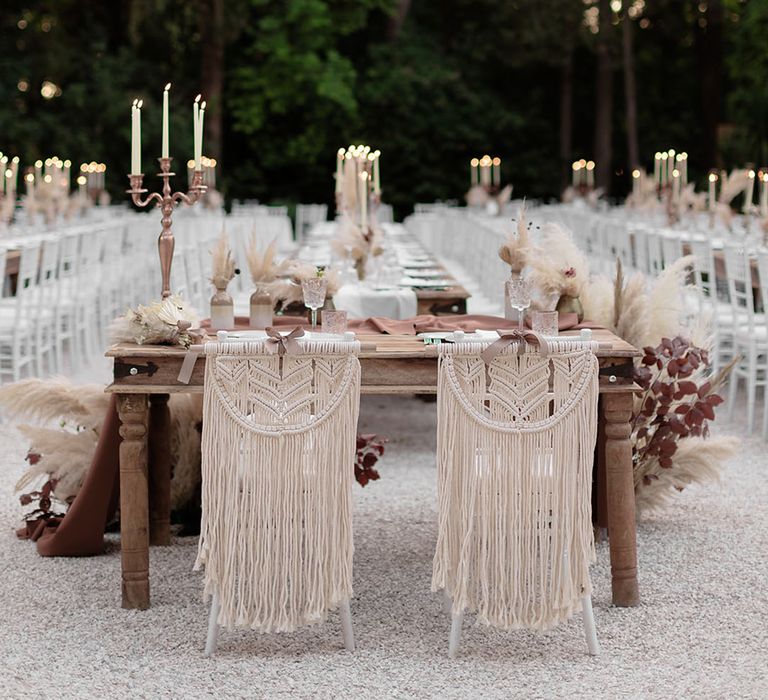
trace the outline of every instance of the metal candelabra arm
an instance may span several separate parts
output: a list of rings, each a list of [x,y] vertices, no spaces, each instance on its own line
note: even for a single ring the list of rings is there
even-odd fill
[[[142,199],[142,195],[149,190],[142,188],[144,174],[133,174],[129,175],[130,188],[127,192],[136,206],[144,208],[154,201],[161,210],[162,215],[161,222],[162,228],[158,241],[158,248],[162,279],[162,298],[166,298],[171,295],[170,284],[170,276],[175,243],[172,228],[172,215],[174,207],[180,202],[191,205],[198,201],[207,189],[202,183],[203,175],[201,170],[195,170],[189,191],[185,193],[180,191],[173,193],[170,184],[170,178],[176,174],[171,171],[172,158],[162,157],[158,159],[160,166],[160,172],[157,176],[163,179],[162,193],[152,193]]]

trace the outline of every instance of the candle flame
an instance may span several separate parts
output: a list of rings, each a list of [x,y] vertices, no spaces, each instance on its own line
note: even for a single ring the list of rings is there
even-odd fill
[[[673,149],[669,149],[668,154],[669,157],[673,157],[675,154],[675,150]]]
[[[37,160],[35,163],[35,167],[37,168],[41,168],[43,164],[42,160]]]
[[[85,185],[87,181],[87,178],[84,176],[79,176],[77,179],[77,184],[80,185]]]
[[[494,157],[492,162],[494,166],[498,166],[497,167],[501,164],[501,159],[498,157]]]
[[[748,176],[750,179],[754,179],[755,177],[755,171],[751,169],[748,172]]]
[[[142,108],[143,104],[143,99],[141,100],[139,100],[136,106],[139,110]]]
[[[204,100],[200,105],[200,109],[201,111],[205,110],[206,106],[206,102]]]
[[[633,170],[632,175],[633,178],[638,179],[640,176],[640,172],[638,169],[634,169],[636,170]]]
[[[654,157],[656,160],[660,160],[662,156],[663,155],[659,152],[656,152]]]
[[[170,82],[165,85],[164,90],[166,92],[170,90],[171,84]]]
[[[717,181],[718,177],[716,173],[710,173],[708,177],[710,183],[711,182],[712,183]]]
[[[25,176],[25,181],[29,183],[30,183],[34,182],[35,176],[34,178],[34,174],[30,173]]]
[[[477,167],[479,164],[479,160],[476,158],[472,158],[470,162],[471,166],[473,167]]]
[[[198,94],[195,99],[194,101],[195,103],[199,103],[201,99],[201,94]]]
[[[584,159],[580,159],[579,162],[580,169],[586,167],[587,163],[588,162]]]
[[[337,157],[341,159],[344,158],[345,154],[345,150],[344,148],[340,148],[337,152]]]
[[[672,174],[673,178],[676,178],[680,176],[680,172],[676,169],[673,169],[673,173]]]
[[[574,161],[572,164],[572,168],[574,171],[578,171],[579,170],[581,166],[579,161]]]
[[[63,165],[67,168],[71,167],[71,161],[68,159],[64,161]]]
[[[49,175],[45,175],[44,178],[43,178],[46,183],[48,183],[52,182],[52,177]]]
[[[138,98],[135,98],[133,101],[132,106],[133,108],[137,108]]]
[[[5,170],[5,177],[9,179],[13,176],[13,172],[10,168]]]
[[[365,170],[361,172],[359,177],[362,181],[366,181],[368,178],[368,174]]]
[[[591,160],[587,162],[586,165],[587,170],[592,170],[595,168],[595,164],[593,160],[592,162]]]
[[[14,164],[18,164],[20,159],[18,158],[20,157],[16,156],[12,159],[12,161]]]

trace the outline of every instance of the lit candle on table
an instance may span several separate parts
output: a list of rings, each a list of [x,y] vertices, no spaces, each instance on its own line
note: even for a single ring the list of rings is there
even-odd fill
[[[367,187],[368,173],[364,171],[359,174],[360,186],[360,200],[361,222],[361,228],[364,234],[367,229]]]
[[[199,104],[202,96],[198,94],[193,103],[193,147],[194,169],[199,170],[201,169],[201,158],[202,152],[200,140],[199,108]]]
[[[675,168],[675,149],[669,149],[668,154],[667,164],[668,170],[668,181],[671,185],[673,182],[673,172]]]
[[[654,183],[657,187],[661,185],[661,152],[656,152],[654,156]]]
[[[162,148],[161,155],[164,159],[169,157],[169,91],[172,83],[167,83],[164,89],[163,96],[162,131]]]
[[[681,156],[681,166],[682,164],[681,173],[681,183],[682,187],[686,187],[688,183],[687,172],[687,164],[688,156],[687,152],[684,152],[680,154]]]
[[[85,197],[85,187],[87,182],[87,178],[81,174],[77,179],[78,191],[81,197]]]
[[[638,198],[639,194],[639,185],[640,171],[636,168],[632,173],[633,182],[633,186],[632,190],[634,197]]]
[[[680,186],[681,182],[680,177],[680,172],[676,167],[672,172],[672,191],[673,201],[678,202],[680,198]]]
[[[204,123],[204,117],[206,105],[205,101],[200,103],[199,113],[198,132],[198,149],[197,160],[196,158],[198,164],[197,168],[200,169],[200,165],[202,158],[203,129]]]
[[[32,172],[28,172],[25,177],[26,191],[29,199],[34,201],[35,189],[35,176]]]
[[[342,190],[343,165],[345,152],[345,148],[340,148],[337,152],[337,160],[335,180],[335,193],[339,194]]]
[[[132,108],[132,148],[131,175],[137,175],[141,174],[141,139],[140,118],[142,101],[135,99]],[[89,165],[83,164],[81,171],[85,168],[89,172]]]
[[[708,177],[709,187],[708,193],[709,207],[710,212],[714,212],[716,205],[716,184],[718,177],[715,172],[710,172]]]
[[[668,155],[665,151],[660,154],[661,160],[660,183],[661,188],[667,185],[667,167]]]
[[[490,186],[491,182],[491,176],[490,167],[492,162],[490,156],[484,155],[480,162],[480,169],[481,181],[484,186]]]
[[[748,179],[743,211],[744,214],[749,215],[752,208],[752,202],[754,193],[755,173],[754,169],[750,169],[747,174]]]
[[[578,182],[580,165],[579,161],[574,161],[572,164],[572,185],[575,189],[578,185]]]
[[[471,186],[473,187],[479,185],[479,172],[478,174],[479,160],[476,158],[472,158],[470,162]]]
[[[595,165],[594,161],[589,160],[586,164],[586,183],[588,188],[594,188],[594,173]]]
[[[374,192],[377,196],[381,194],[380,179],[380,168],[379,164],[381,152],[377,149],[373,154],[374,158],[373,165],[373,180]]]
[[[761,176],[760,205],[760,211],[761,217],[768,217],[768,170],[763,170]]]
[[[492,162],[493,166],[493,184],[500,187],[501,175],[501,159],[498,157],[494,157]]]

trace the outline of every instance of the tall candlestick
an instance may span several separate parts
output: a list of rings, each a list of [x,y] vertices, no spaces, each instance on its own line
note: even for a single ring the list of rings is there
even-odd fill
[[[165,158],[169,157],[169,91],[172,83],[167,83],[164,89],[163,96],[162,131],[162,143],[161,156]]]
[[[688,182],[687,171],[687,166],[688,156],[687,152],[682,152],[681,157],[682,171],[681,169],[682,185],[683,187],[687,186]]]
[[[657,186],[661,186],[661,152],[656,152],[654,156],[654,184]]]
[[[470,162],[471,187],[479,185],[479,175],[478,171],[479,165],[479,160],[476,158],[472,158]]]
[[[761,217],[768,217],[768,170],[763,170],[761,178],[760,203],[760,213]]]
[[[200,139],[199,106],[202,95],[198,94],[193,103],[193,148],[194,168],[199,171],[201,167],[201,161],[202,151]]]
[[[368,187],[367,183],[368,175],[367,171],[362,171],[359,176],[360,186],[359,191],[361,219],[361,228],[364,234],[367,230],[367,203],[368,193],[367,191]]]
[[[594,188],[594,173],[595,165],[594,161],[589,160],[586,164],[586,183],[588,188]]]
[[[379,164],[381,152],[377,149],[373,154],[374,158],[373,163],[373,180],[374,192],[378,197],[381,193],[380,178],[380,168]]]
[[[660,186],[662,187],[666,186],[667,182],[667,167],[668,155],[666,152],[662,152],[660,158],[661,156],[661,167]]]
[[[670,148],[668,152],[667,167],[668,168],[667,175],[667,180],[669,184],[673,184],[673,172],[675,168],[675,150]]]
[[[200,169],[200,164],[202,157],[203,130],[205,109],[206,107],[206,102],[204,101],[200,103],[199,113],[198,132],[198,140],[197,169]]]
[[[500,187],[501,177],[501,159],[498,157],[494,157],[492,162],[493,168],[493,184]]]
[[[337,159],[335,181],[335,193],[338,194],[342,191],[343,165],[345,152],[344,148],[340,148],[337,153]]]
[[[710,172],[708,178],[709,186],[708,195],[709,211],[714,213],[716,205],[716,184],[718,177],[716,173]]]
[[[140,120],[140,112],[141,106],[139,100],[134,100],[132,107],[132,147],[131,174],[136,175],[141,174],[141,149]]]
[[[754,191],[755,175],[755,171],[751,168],[747,174],[748,180],[743,209],[743,214],[749,215],[751,211]]]

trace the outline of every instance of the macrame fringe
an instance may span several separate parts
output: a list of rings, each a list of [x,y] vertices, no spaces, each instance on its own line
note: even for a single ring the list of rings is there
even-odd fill
[[[217,593],[221,602],[218,624],[224,627],[246,626],[260,632],[291,631],[302,625],[323,622],[328,611],[352,596],[352,486],[360,387],[359,343],[302,343],[300,353],[280,356],[268,353],[264,343],[207,343],[202,446],[203,510],[199,549],[195,569],[205,566],[205,597]]]
[[[433,568],[432,590],[444,589],[453,601],[453,612],[474,611],[480,622],[505,629],[526,628],[545,630],[570,617],[581,605],[581,597],[591,593],[589,565],[595,558],[591,516],[591,480],[597,424],[598,373],[593,344],[560,340],[549,342],[550,354],[545,357],[531,347],[519,356],[515,344],[486,367],[475,343],[441,344],[438,393],[438,539]]]

